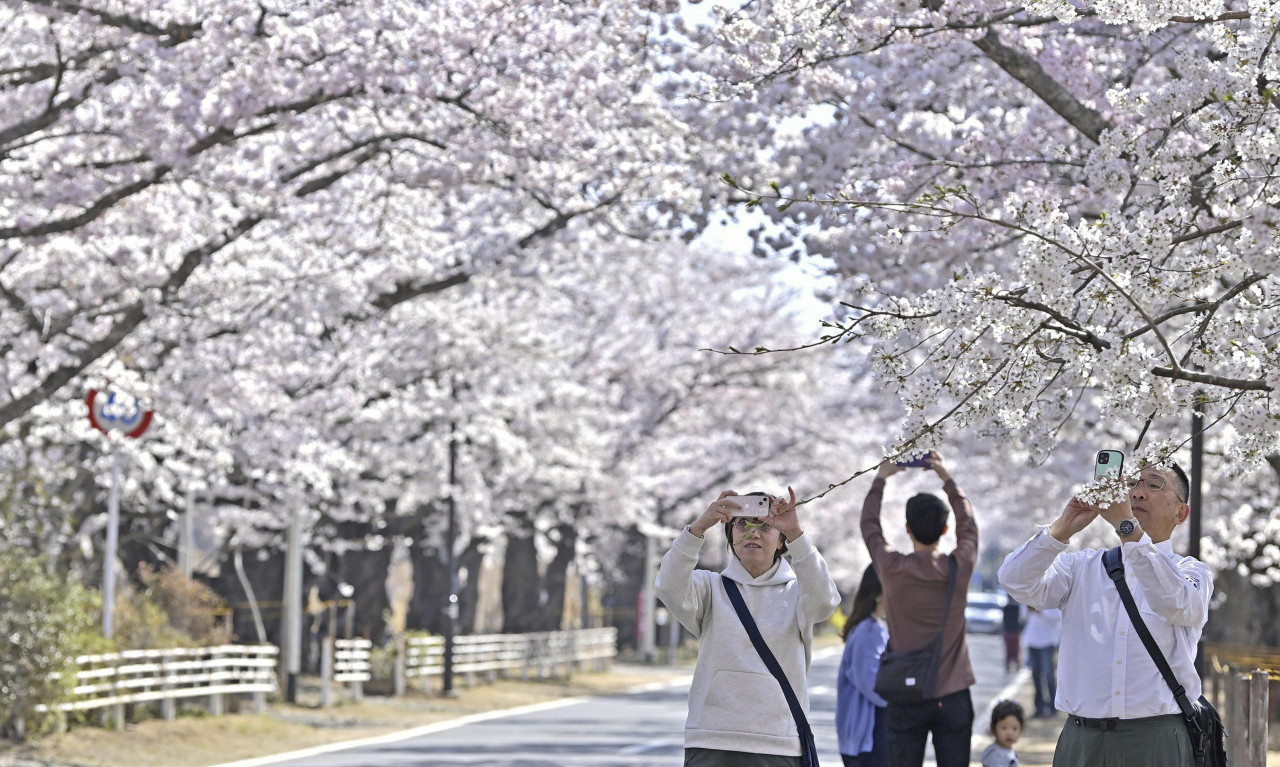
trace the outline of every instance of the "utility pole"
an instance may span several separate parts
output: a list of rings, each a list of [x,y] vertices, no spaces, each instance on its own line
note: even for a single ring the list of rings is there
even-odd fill
[[[301,542],[301,515],[296,505],[291,503],[285,563],[284,596],[285,606],[283,640],[285,687],[285,700],[290,703],[297,703],[297,685],[301,667],[302,597],[303,580]]]
[[[1197,391],[1193,401],[1193,408],[1191,420],[1191,458],[1190,483],[1188,501],[1190,508],[1189,531],[1189,556],[1200,559],[1202,528],[1202,513],[1203,441],[1204,417],[1202,409],[1205,403],[1202,392]]]
[[[1202,519],[1203,436],[1204,424],[1203,408],[1206,402],[1202,392],[1198,390],[1193,399],[1193,407],[1191,421],[1191,469],[1189,478],[1188,501],[1190,507],[1189,524],[1189,556],[1199,559],[1201,551]],[[1204,675],[1203,637],[1198,643],[1194,664],[1198,674]]]
[[[457,458],[456,429],[457,395],[455,386],[451,385],[451,397],[454,403],[454,412],[449,423],[448,442],[448,490],[447,505],[448,521],[446,541],[446,563],[449,582],[449,590],[448,601],[445,609],[444,632],[445,642],[444,663],[441,696],[446,697],[456,697],[453,682],[454,650],[455,642],[455,623],[458,617],[458,582],[455,557],[455,548],[457,531],[456,508],[455,500],[457,475],[456,468]]]
[[[111,483],[108,501],[108,520],[104,564],[102,623],[103,636],[108,639],[113,638],[113,629],[116,579],[115,568],[118,546],[119,509],[121,473],[119,455],[113,451],[111,455]]]
[[[186,493],[186,504],[181,520],[181,528],[179,548],[179,562],[185,577],[189,580],[194,576],[194,538],[195,490],[189,486]]]

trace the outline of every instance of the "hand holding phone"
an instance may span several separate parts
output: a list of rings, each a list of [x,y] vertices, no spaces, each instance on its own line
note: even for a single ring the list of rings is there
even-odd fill
[[[723,500],[731,501],[738,504],[741,508],[731,512],[733,517],[763,517],[769,515],[770,507],[770,497],[759,495],[748,495],[746,496],[726,496]]]

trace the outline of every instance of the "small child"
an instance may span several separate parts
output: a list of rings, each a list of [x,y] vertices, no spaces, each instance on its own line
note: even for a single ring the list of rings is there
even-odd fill
[[[1018,767],[1018,761],[1013,746],[1021,735],[1024,721],[1024,710],[1018,702],[1009,700],[999,700],[992,709],[990,731],[996,741],[988,746],[983,753],[981,763],[985,767]]]

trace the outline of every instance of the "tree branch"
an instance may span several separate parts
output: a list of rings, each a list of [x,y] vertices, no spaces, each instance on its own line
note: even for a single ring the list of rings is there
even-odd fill
[[[1047,105],[1094,143],[1099,143],[1101,132],[1111,126],[1097,111],[1084,105],[1059,83],[1047,74],[1035,58],[1001,43],[994,29],[988,29],[984,36],[973,43],[1004,71],[1030,89]]]
[[[1204,384],[1220,388],[1253,391],[1272,391],[1271,387],[1263,380],[1237,379],[1207,374],[1184,369],[1176,369],[1165,367],[1155,367],[1150,371],[1153,375],[1172,379]]]

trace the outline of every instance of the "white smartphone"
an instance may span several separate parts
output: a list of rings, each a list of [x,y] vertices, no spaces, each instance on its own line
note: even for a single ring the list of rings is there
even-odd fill
[[[732,512],[733,517],[759,517],[768,516],[770,507],[770,500],[767,496],[749,495],[747,496],[727,496],[724,500],[734,501],[742,507]]]
[[[1094,469],[1094,479],[1099,480],[1108,475],[1120,477],[1122,472],[1124,456],[1121,451],[1113,450],[1102,450],[1097,453]]]

